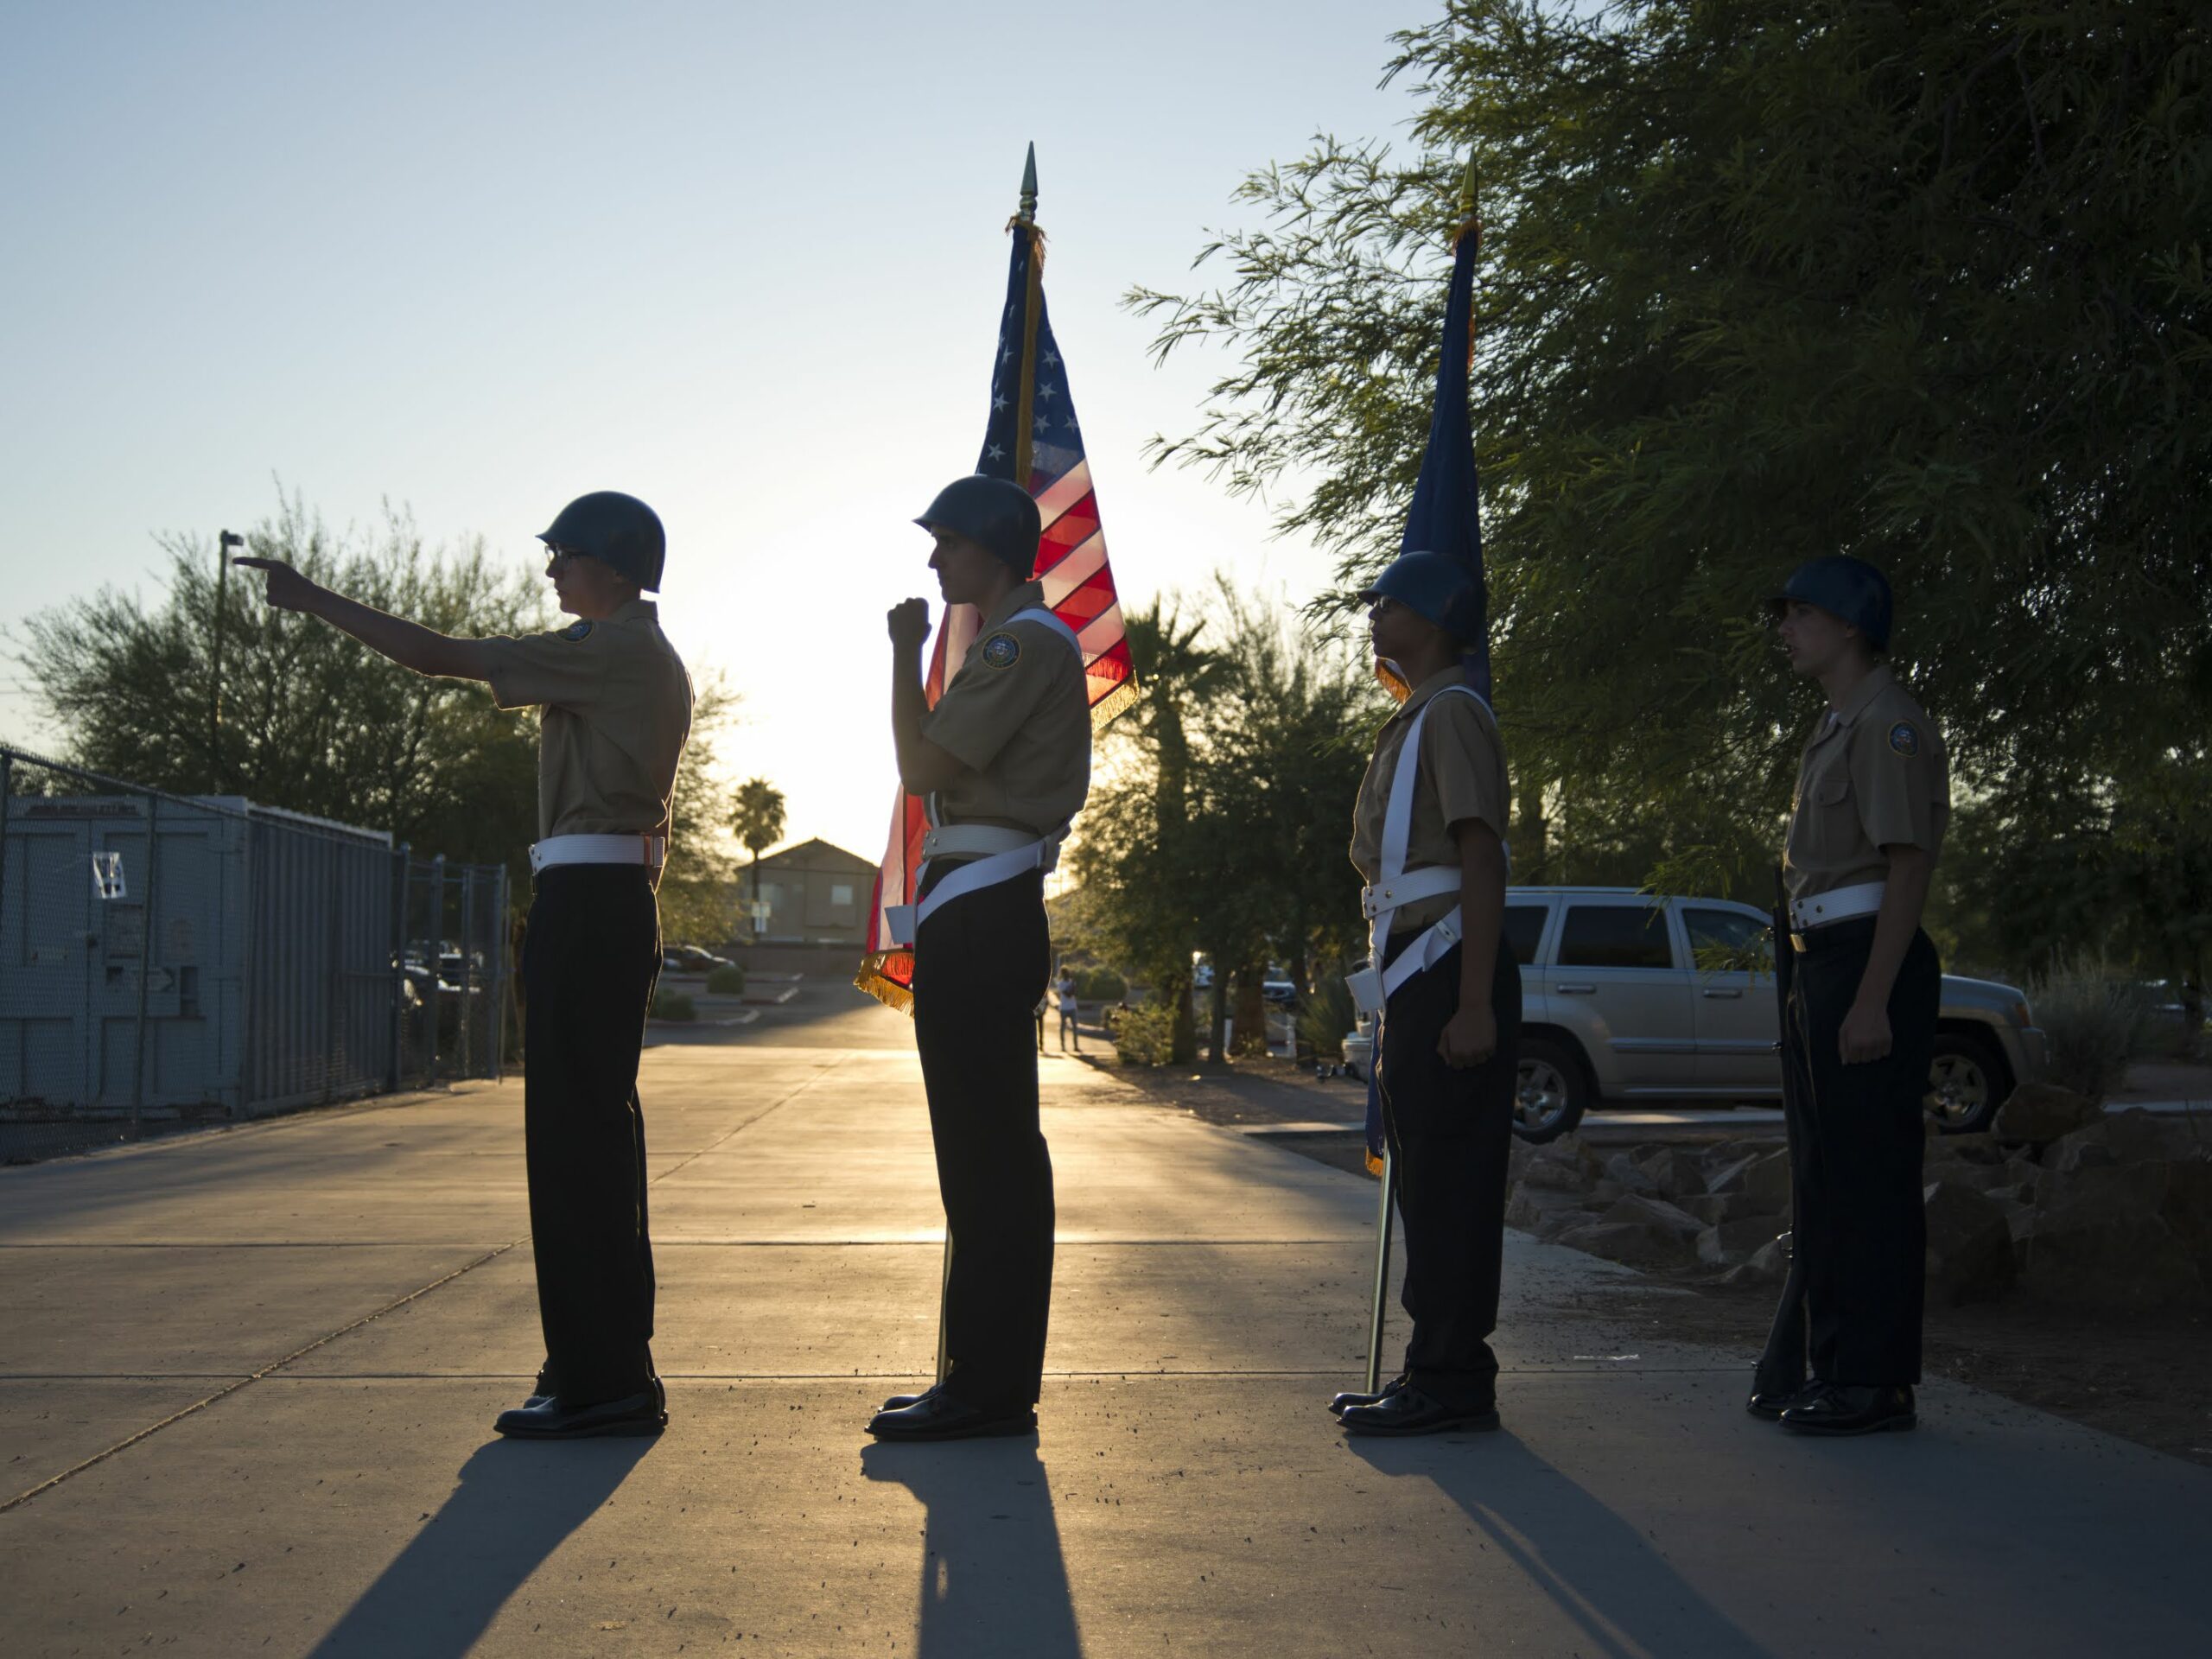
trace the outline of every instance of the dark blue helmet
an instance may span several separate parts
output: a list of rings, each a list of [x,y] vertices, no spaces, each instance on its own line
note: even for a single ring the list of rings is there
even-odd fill
[[[619,492],[601,491],[582,495],[568,505],[538,538],[555,551],[588,556],[609,566],[644,590],[658,591],[664,566],[665,538],[662,523],[652,509],[638,498]]]
[[[1816,558],[1800,566],[1769,602],[1770,617],[1778,621],[1790,600],[1813,605],[1857,627],[1876,651],[1885,651],[1891,631],[1893,603],[1891,585],[1882,572],[1872,564],[1851,556],[1837,555]]]
[[[1484,598],[1470,572],[1459,561],[1430,550],[1401,554],[1359,595],[1363,601],[1386,596],[1402,604],[1466,646],[1481,640],[1484,626]]]
[[[927,529],[943,529],[967,536],[1012,568],[1025,580],[1034,571],[1042,531],[1039,507],[1029,493],[1013,481],[977,474],[956,480],[943,488],[915,523]]]

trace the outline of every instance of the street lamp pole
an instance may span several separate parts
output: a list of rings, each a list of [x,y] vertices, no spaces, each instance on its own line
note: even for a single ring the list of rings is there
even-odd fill
[[[226,594],[226,581],[232,550],[245,548],[245,537],[226,529],[219,532],[218,581],[213,616],[208,719],[208,753],[209,788],[219,793],[223,781],[219,743],[221,655]]]

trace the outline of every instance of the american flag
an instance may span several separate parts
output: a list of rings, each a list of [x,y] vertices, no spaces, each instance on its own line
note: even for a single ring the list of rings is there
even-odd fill
[[[1043,235],[1024,217],[1013,223],[1009,271],[993,369],[990,410],[976,472],[1022,483],[1039,503],[1042,530],[1033,578],[1042,584],[1045,603],[1077,633],[1084,658],[1094,731],[1102,728],[1135,700],[1138,691],[1069,378],[1052,332],[1041,286]],[[889,842],[872,898],[868,952],[855,983],[894,1007],[911,1007],[912,953],[889,942],[886,908],[910,901],[926,823],[921,800],[901,791],[894,805]],[[938,628],[925,687],[933,707],[980,628],[981,615],[972,606],[951,607]],[[1034,297],[1033,340],[1028,307]],[[1027,450],[1027,476],[1018,475]]]

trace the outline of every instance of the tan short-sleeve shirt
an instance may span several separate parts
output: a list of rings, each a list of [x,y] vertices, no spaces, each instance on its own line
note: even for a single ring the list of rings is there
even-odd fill
[[[1079,655],[1056,630],[1040,622],[1012,620],[1019,611],[1044,604],[1041,586],[1033,582],[1019,587],[988,613],[958,669],[922,723],[922,734],[972,770],[936,796],[939,822],[995,824],[1041,835],[1057,830],[1075,817],[1087,796],[1091,754],[1091,731],[1086,678]]]
[[[1783,861],[1787,889],[1793,900],[1886,879],[1889,868],[1884,846],[1910,846],[1938,856],[1950,811],[1947,750],[1942,736],[1913,696],[1897,682],[1886,665],[1877,665],[1853,691],[1843,708],[1825,713],[1803,748]]]
[[[692,693],[687,671],[658,626],[655,604],[639,599],[623,605],[612,617],[532,636],[490,638],[480,642],[490,652],[490,684],[500,709],[542,706],[539,766],[539,838],[568,834],[668,834],[675,780],[691,719]]]
[[[1436,695],[1461,678],[1457,665],[1423,682],[1384,725],[1357,797],[1351,858],[1369,885],[1379,880],[1384,824],[1390,790],[1407,733],[1421,709],[1433,703],[1422,728],[1405,866],[1408,870],[1435,866],[1458,867],[1461,860],[1451,826],[1471,819],[1483,822],[1503,841],[1507,834],[1510,790],[1503,747],[1492,714],[1472,696]],[[1426,927],[1448,913],[1458,900],[1447,893],[1400,907],[1392,918],[1393,932]]]

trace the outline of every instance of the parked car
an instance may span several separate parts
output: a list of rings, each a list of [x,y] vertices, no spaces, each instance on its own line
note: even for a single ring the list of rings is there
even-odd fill
[[[705,975],[718,967],[731,965],[729,960],[694,945],[674,944],[664,946],[663,972]]]
[[[1548,1141],[1571,1131],[1593,1103],[1679,1100],[1766,1103],[1780,1102],[1779,1019],[1772,980],[1770,922],[1766,912],[1725,899],[1652,896],[1628,888],[1513,887],[1508,890],[1504,933],[1522,968],[1523,1009],[1516,1132],[1528,1141]],[[2015,1084],[2041,1072],[2046,1048],[2023,992],[2009,985],[1945,974],[1926,1107],[1942,1128],[1961,1133],[1983,1129]],[[1364,1076],[1372,1039],[1363,1027],[1344,1042],[1346,1068]]]

